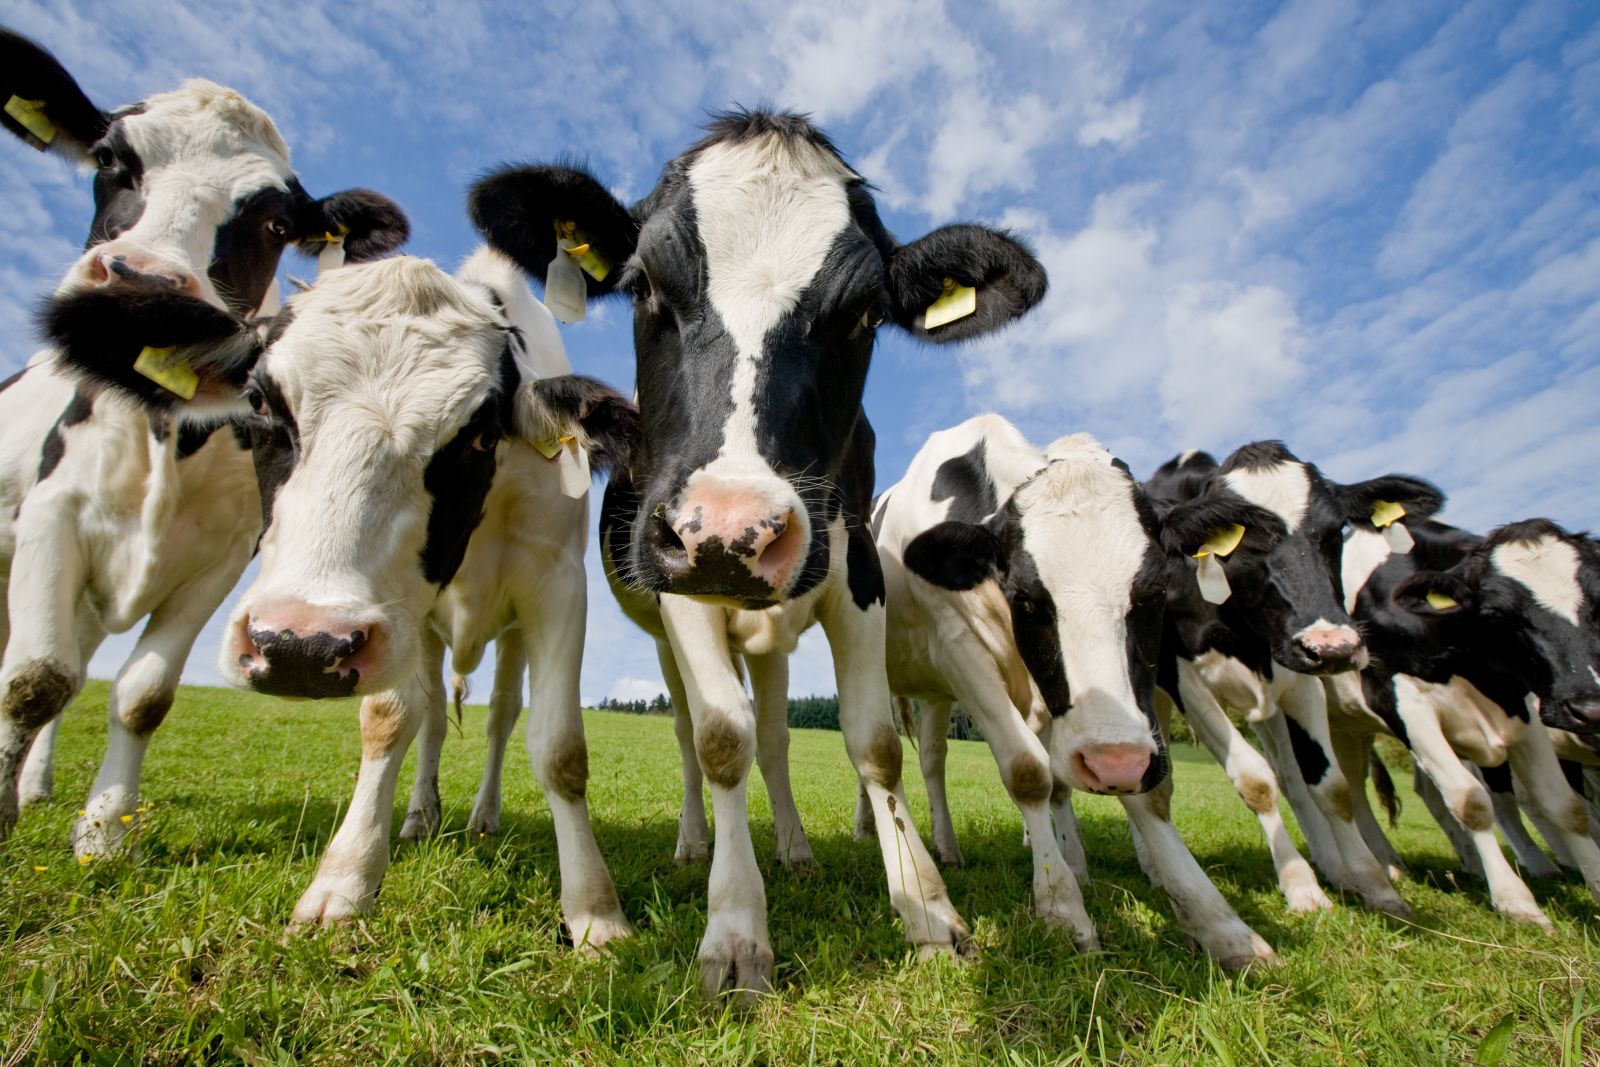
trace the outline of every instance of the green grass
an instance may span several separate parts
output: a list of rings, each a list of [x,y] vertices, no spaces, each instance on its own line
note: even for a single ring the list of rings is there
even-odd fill
[[[693,961],[704,920],[706,865],[672,865],[680,773],[669,719],[587,714],[596,831],[638,936],[601,961],[581,960],[560,945],[554,843],[546,809],[519,750],[508,773],[505,828],[497,838],[469,839],[462,831],[483,754],[481,709],[445,750],[446,834],[426,845],[396,847],[377,913],[359,924],[312,936],[285,934],[285,924],[351,789],[360,748],[353,702],[292,704],[225,691],[187,689],[151,749],[137,856],[78,866],[65,842],[103,747],[106,687],[92,683],[62,726],[55,804],[25,811],[17,833],[0,848],[4,935],[0,958],[0,1064],[82,1062],[486,1062],[897,1063],[935,1059],[1098,1063],[1467,1063],[1500,1021],[1511,1019],[1506,1064],[1600,1063],[1600,914],[1577,880],[1533,883],[1557,931],[1553,938],[1496,918],[1481,887],[1457,878],[1447,844],[1409,792],[1396,839],[1414,874],[1402,890],[1417,911],[1410,925],[1344,906],[1320,918],[1287,919],[1258,829],[1215,765],[1192,747],[1177,751],[1175,818],[1204,867],[1285,962],[1273,971],[1231,977],[1188,948],[1163,899],[1140,874],[1119,808],[1102,798],[1080,798],[1079,812],[1095,877],[1086,899],[1107,951],[1086,959],[1029,916],[1030,859],[985,747],[954,741],[948,761],[953,807],[969,867],[947,873],[951,894],[982,947],[977,963],[916,962],[889,911],[877,848],[851,839],[854,786],[838,733],[795,731],[791,753],[797,795],[821,870],[807,879],[777,869],[764,790],[750,790],[757,851],[766,872],[778,994],[745,1015],[699,999]],[[908,749],[908,783],[918,824],[927,832],[926,806]]]

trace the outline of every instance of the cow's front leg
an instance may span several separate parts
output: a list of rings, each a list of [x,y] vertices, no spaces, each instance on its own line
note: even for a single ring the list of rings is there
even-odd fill
[[[1196,940],[1204,950],[1226,968],[1237,970],[1255,963],[1277,963],[1277,958],[1270,945],[1243,922],[1204,872],[1169,820],[1167,801],[1171,790],[1160,789],[1144,794],[1118,797],[1131,821],[1143,868],[1169,897],[1180,927]]]
[[[1530,877],[1552,877],[1559,874],[1559,868],[1533,839],[1522,819],[1522,813],[1516,793],[1510,761],[1495,767],[1470,767],[1484,783],[1489,792],[1497,825],[1511,847],[1517,862]]]
[[[448,731],[447,700],[442,684],[445,649],[442,640],[432,637],[423,642],[420,652],[420,671],[435,683],[429,686],[418,735],[418,748],[412,793],[399,835],[402,840],[421,840],[437,832],[442,820],[442,809],[438,780],[443,747]]]
[[[1571,789],[1561,768],[1549,735],[1542,723],[1534,719],[1508,749],[1508,759],[1517,778],[1523,784],[1530,808],[1540,811],[1544,822],[1563,844],[1595,898],[1600,900],[1600,848],[1590,835],[1588,812],[1582,798]]]
[[[613,939],[631,935],[634,929],[623,914],[613,881],[594,836],[587,803],[588,759],[579,688],[586,610],[586,581],[581,562],[551,568],[544,574],[535,600],[518,602],[518,616],[531,677],[526,737],[529,758],[550,810],[557,841],[563,915],[574,946],[581,952],[593,952]]]
[[[1398,799],[1394,797],[1394,783],[1376,754],[1373,734],[1348,730],[1341,724],[1330,723],[1335,757],[1349,784],[1353,818],[1363,839],[1392,882],[1398,882],[1406,876],[1404,864],[1373,812],[1366,786],[1369,772],[1383,776],[1383,783],[1374,783],[1380,794],[1391,798],[1385,804],[1393,804],[1397,813]]]
[[[1320,679],[1286,672],[1274,683],[1275,697],[1284,715],[1297,763],[1318,809],[1326,818],[1345,870],[1341,887],[1356,892],[1367,907],[1402,917],[1410,914],[1410,910],[1367,845],[1355,823],[1350,785],[1334,755],[1327,711],[1327,697]]]
[[[772,807],[778,859],[785,867],[802,872],[814,869],[815,863],[793,795],[788,762],[789,732],[787,721],[788,695],[788,656],[784,653],[771,653],[762,656],[748,655],[744,659],[750,672],[757,717],[757,761]]]
[[[746,800],[747,779],[755,754],[755,715],[728,650],[723,609],[667,594],[661,598],[662,615],[674,656],[682,668],[697,760],[710,789],[715,820],[715,839],[709,879],[707,928],[698,951],[703,991],[710,998],[726,992],[747,1001],[771,990],[774,957],[768,934],[766,897],[750,834]]]
[[[503,769],[510,739],[523,707],[523,681],[526,669],[526,656],[521,635],[514,630],[500,636],[496,642],[495,674],[489,702],[489,714],[486,726],[487,750],[483,777],[468,822],[469,832],[484,835],[498,833],[501,823]]]
[[[1327,820],[1313,800],[1294,756],[1285,717],[1275,706],[1272,713],[1249,724],[1277,778],[1282,796],[1286,799],[1304,838],[1311,861],[1324,878],[1336,885],[1347,882],[1344,865]]]
[[[925,953],[971,951],[970,930],[951,904],[943,881],[911,818],[902,782],[902,747],[893,720],[885,663],[885,620],[881,595],[860,607],[852,588],[883,588],[876,554],[869,544],[864,551],[851,552],[849,566],[870,570],[876,581],[848,582],[836,575],[820,616],[831,647],[839,691],[840,721],[848,755],[867,793],[885,866],[891,903],[904,922],[907,939]]]
[[[442,679],[416,673],[396,689],[363,698],[360,713],[362,756],[355,789],[346,816],[326,849],[314,879],[297,904],[292,915],[293,925],[332,924],[372,910],[389,862],[389,840],[397,781],[406,750],[417,732],[430,700],[429,688],[441,686]],[[424,643],[440,640],[424,628]],[[424,656],[431,659],[434,654],[424,649]]]
[[[695,746],[695,729],[682,676],[669,644],[664,638],[657,641],[658,660],[673,708],[675,735],[678,741],[683,781],[683,794],[679,820],[679,832],[673,860],[680,866],[705,859],[709,853],[710,831],[706,813],[704,795],[704,780]]]

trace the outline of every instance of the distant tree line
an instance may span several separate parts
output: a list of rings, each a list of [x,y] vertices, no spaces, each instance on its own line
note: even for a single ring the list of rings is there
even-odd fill
[[[791,697],[788,702],[787,721],[791,728],[839,730],[839,701],[836,695],[823,696],[813,695],[804,697]],[[672,715],[672,704],[663,693],[649,699],[624,700],[608,697],[597,702],[594,707],[600,710],[640,715]],[[981,740],[982,736],[963,709],[958,706],[953,709],[948,737],[960,740]]]

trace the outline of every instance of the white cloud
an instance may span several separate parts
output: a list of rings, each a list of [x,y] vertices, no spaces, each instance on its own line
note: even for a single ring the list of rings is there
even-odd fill
[[[618,701],[648,700],[665,693],[665,686],[660,678],[643,678],[631,676],[626,676],[615,679],[607,692],[607,696]]]

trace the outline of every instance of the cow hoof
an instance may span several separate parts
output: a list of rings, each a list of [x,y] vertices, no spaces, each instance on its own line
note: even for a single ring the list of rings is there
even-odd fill
[[[614,940],[633,936],[635,930],[620,912],[613,915],[571,919],[566,920],[567,928],[572,940],[575,951],[591,958],[598,958],[609,943]]]
[[[496,835],[500,829],[500,821],[499,812],[475,807],[472,812],[467,825],[469,833],[479,836]]]
[[[674,861],[679,866],[684,866],[705,860],[709,854],[709,845],[706,841],[691,842],[680,839],[674,854]]]
[[[1396,883],[1406,880],[1409,876],[1407,869],[1400,865],[1396,864],[1389,864],[1384,868],[1391,882]]]
[[[325,927],[348,921],[371,911],[375,903],[376,891],[367,889],[364,881],[353,877],[317,878],[301,897],[292,914],[290,930],[307,930],[314,927]]]
[[[1368,908],[1400,919],[1408,919],[1413,915],[1413,911],[1409,904],[1397,893],[1391,892],[1382,894],[1373,894],[1364,896],[1363,901]]]
[[[1286,892],[1287,913],[1291,915],[1306,915],[1333,910],[1334,905],[1332,900],[1318,885],[1314,884],[1299,886]]]
[[[26,788],[19,793],[19,805],[24,808],[33,805],[48,804],[53,798],[53,790],[51,786],[47,785]]]
[[[1252,931],[1249,936],[1248,947],[1242,950],[1223,953],[1215,957],[1220,965],[1229,971],[1242,971],[1254,967],[1276,967],[1282,962],[1268,943]]]
[[[821,869],[808,849],[802,853],[794,854],[787,858],[779,858],[784,869],[793,877],[798,878],[809,878],[818,874]]]
[[[408,812],[399,834],[400,839],[408,841],[419,841],[427,839],[435,834],[441,822],[440,813],[436,810],[430,811],[418,810]]]
[[[960,868],[965,866],[964,856],[958,844],[954,842],[940,843],[936,841],[934,851],[940,865],[945,867]]]
[[[81,864],[112,855],[121,850],[126,842],[129,828],[133,821],[131,813],[125,820],[122,816],[108,812],[103,815],[87,813],[79,817],[72,834],[72,849]]]
[[[771,948],[748,939],[735,937],[714,945],[702,945],[699,960],[703,993],[709,999],[726,996],[742,1008],[752,1007],[761,996],[770,992],[774,962]]]
[[[979,953],[969,927],[946,901],[929,902],[926,910],[927,934],[917,940],[919,958],[926,959],[939,955],[951,955],[964,959],[975,959]]]
[[[1530,924],[1538,927],[1549,935],[1554,933],[1554,926],[1538,906],[1532,900],[1513,900],[1505,902],[1497,902],[1496,907],[1502,914],[1516,921]]]

